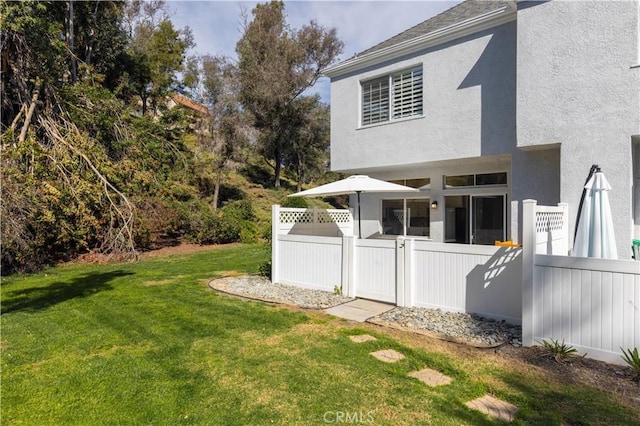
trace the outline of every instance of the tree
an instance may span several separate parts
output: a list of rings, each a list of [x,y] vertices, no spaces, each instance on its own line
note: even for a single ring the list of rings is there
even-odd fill
[[[318,96],[306,96],[297,98],[294,104],[299,116],[299,125],[291,140],[291,148],[287,156],[287,163],[295,172],[297,176],[297,192],[302,191],[302,184],[325,173],[327,168],[330,136],[330,121],[328,105],[321,103]]]
[[[113,183],[117,170],[108,155],[104,140],[126,132],[118,114],[123,108],[109,92],[99,86],[104,77],[88,64],[108,64],[110,51],[101,47],[122,45],[120,2],[81,3],[32,1],[16,2],[1,1],[0,6],[0,27],[2,54],[2,96],[1,159],[3,172],[1,176],[2,205],[0,217],[3,244],[2,257],[3,270],[40,265],[94,248],[113,253],[136,254],[133,244],[133,207],[124,193]],[[108,138],[96,126],[97,118],[106,114],[113,123]],[[82,111],[91,119],[81,120],[77,111]]]
[[[180,30],[175,29],[164,11],[164,1],[144,2],[135,1],[130,4],[125,12],[127,22],[131,36],[126,67],[129,79],[129,85],[134,94],[140,97],[143,116],[147,111],[150,100],[154,111],[158,106],[158,100],[164,97],[177,82],[177,73],[183,71],[186,51],[194,45],[191,30],[187,27]]]
[[[320,76],[323,69],[334,62],[343,49],[343,44],[337,37],[336,28],[326,29],[313,20],[298,30],[291,30],[285,22],[284,3],[280,1],[257,5],[253,10],[253,20],[245,25],[243,36],[235,47],[239,57],[240,99],[245,108],[252,113],[255,127],[261,132],[260,140],[262,155],[273,162],[274,174],[274,185],[279,188],[281,170],[286,156],[291,147],[291,136],[297,132],[296,125],[301,125],[300,120],[290,120],[298,114],[294,102],[307,89],[314,85]]]
[[[20,124],[19,140],[24,141],[28,129],[37,113],[37,108],[47,109],[52,107],[55,91],[84,77],[99,81],[107,80],[110,87],[114,87],[122,72],[120,57],[126,42],[125,34],[122,29],[123,6],[121,2],[96,1],[92,2],[40,2],[34,1],[14,2],[0,1],[0,8],[2,36],[1,40],[2,54],[2,119],[3,129],[9,128],[15,132]],[[78,75],[78,69],[85,71]]]
[[[73,1],[68,2],[73,5],[74,33],[74,56],[78,62],[78,78],[90,77],[95,78],[99,75],[103,77],[105,86],[113,90],[119,82],[123,72],[123,53],[127,43],[127,36],[122,24],[123,20],[125,3],[118,1]]]
[[[249,138],[250,128],[246,114],[242,109],[238,99],[239,88],[236,68],[226,57],[206,55],[200,58],[190,60],[183,80],[192,88],[193,97],[199,99],[207,105],[209,112],[202,121],[198,134],[200,148],[207,153],[206,157],[214,171],[214,189],[212,205],[213,209],[217,208],[222,177],[226,169],[233,167],[242,159],[243,151]]]

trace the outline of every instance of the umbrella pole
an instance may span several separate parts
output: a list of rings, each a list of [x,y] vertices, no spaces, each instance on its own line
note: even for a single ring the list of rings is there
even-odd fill
[[[575,245],[575,240],[577,236],[577,232],[580,220],[582,210],[586,193],[586,188],[583,187],[583,191],[581,197],[578,208],[576,221],[574,229],[574,238],[573,240]],[[600,167],[593,163],[590,170],[584,185],[586,185],[589,181],[595,172],[600,171]]]
[[[360,195],[360,191],[356,191],[357,195],[358,211],[358,225],[359,229],[358,238],[361,239],[361,210]]]

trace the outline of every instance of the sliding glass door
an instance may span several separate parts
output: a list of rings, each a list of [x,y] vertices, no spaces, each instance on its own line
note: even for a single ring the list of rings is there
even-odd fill
[[[481,196],[465,195],[445,196],[445,242],[453,242],[463,244],[493,245],[497,241],[504,241],[506,237],[506,195]]]
[[[505,195],[499,195],[497,196],[472,196],[472,243],[482,245],[492,245],[497,241],[502,241],[506,240],[505,212]]]

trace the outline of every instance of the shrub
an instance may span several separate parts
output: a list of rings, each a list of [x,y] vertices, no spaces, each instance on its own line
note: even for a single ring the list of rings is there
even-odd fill
[[[638,350],[638,348],[634,348],[632,352],[631,348],[626,350],[621,347],[622,353],[623,351],[622,359],[635,371],[636,375],[635,379],[640,381],[640,356]]]
[[[240,241],[241,228],[238,220],[231,215],[225,215],[223,211],[214,212],[208,204],[201,200],[182,204],[182,209],[185,232],[184,236],[188,240],[200,244],[221,244]]]
[[[270,281],[272,278],[271,274],[272,270],[272,258],[271,254],[272,252],[272,248],[271,244],[265,244],[265,249],[268,253],[269,255],[269,259],[261,264],[258,271],[259,275],[269,279]]]
[[[306,199],[302,197],[287,197],[282,203],[281,207],[296,208],[308,208],[308,203]]]
[[[222,214],[213,216],[210,225],[211,227],[208,232],[204,231],[201,245],[202,244],[206,244],[207,242],[221,244],[240,241],[241,228],[238,222],[235,218],[226,216]]]
[[[270,219],[267,223],[265,223],[261,224],[260,228],[259,236],[264,240],[270,243],[272,239],[272,224]]]
[[[255,215],[253,207],[249,200],[240,200],[231,202],[226,205],[221,209],[225,215],[232,216],[240,220],[255,220]]]
[[[257,226],[255,222],[255,216],[252,204],[249,200],[240,200],[229,203],[221,209],[224,216],[235,220],[240,229],[239,240],[244,243],[250,243],[258,241],[257,232]]]
[[[542,344],[545,350],[545,354],[554,358],[556,362],[560,363],[564,363],[569,357],[571,355],[578,351],[570,345],[565,344],[564,339],[560,342],[559,340],[552,340],[544,340],[541,342],[537,342]]]
[[[273,261],[269,260],[261,264],[258,271],[259,275],[271,280],[271,274],[272,262]]]
[[[134,200],[137,208],[136,225],[134,228],[136,247],[143,249],[152,248],[160,244],[163,239],[175,237],[184,232],[182,223],[181,213],[177,206],[177,203],[172,200],[168,200],[157,197],[151,197],[147,199]]]

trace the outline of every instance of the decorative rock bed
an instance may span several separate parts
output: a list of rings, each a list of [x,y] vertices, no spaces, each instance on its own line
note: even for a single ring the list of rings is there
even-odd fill
[[[354,299],[325,291],[308,289],[277,283],[272,283],[263,277],[257,276],[240,276],[236,277],[230,277],[213,280],[209,283],[210,287],[220,291],[264,301],[294,305],[309,309],[325,309],[345,303]]]
[[[504,322],[483,318],[474,314],[447,312],[437,309],[397,307],[369,320],[374,323],[430,332],[454,340],[479,346],[488,347],[496,346],[507,342],[515,346],[521,346],[521,327]],[[269,302],[289,304],[311,309],[325,309],[355,300],[351,298],[325,291],[306,289],[295,286],[273,283],[263,277],[255,276],[238,276],[212,280],[209,284],[211,288],[236,295]]]

